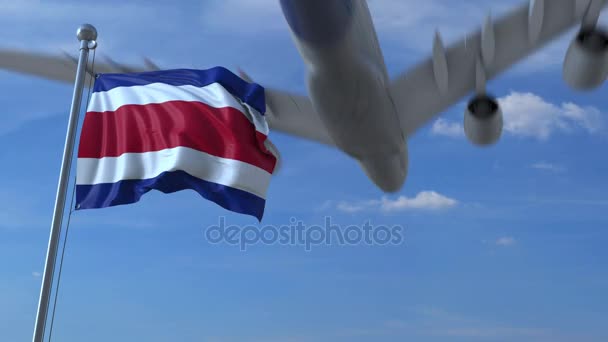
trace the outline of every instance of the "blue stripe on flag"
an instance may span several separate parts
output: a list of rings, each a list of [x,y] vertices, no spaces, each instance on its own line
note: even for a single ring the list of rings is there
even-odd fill
[[[195,190],[203,197],[216,203],[224,208],[235,212],[255,216],[260,222],[264,213],[265,199],[259,197],[245,191],[199,179],[183,171],[164,172],[154,178],[142,180],[125,180],[114,183],[109,183],[89,185],[77,185],[76,194],[76,209],[86,209],[103,208],[111,206],[135,203],[139,201],[142,195],[154,189],[166,193],[171,193],[187,189]]]
[[[232,94],[255,109],[260,113],[264,114],[266,110],[264,88],[258,84],[254,83],[248,83],[224,67],[217,67],[206,70],[180,69],[122,74],[99,74],[95,82],[93,92],[102,92],[110,90],[117,87],[139,86],[154,83],[162,83],[175,86],[190,85],[198,87],[203,87],[215,83],[219,83]]]

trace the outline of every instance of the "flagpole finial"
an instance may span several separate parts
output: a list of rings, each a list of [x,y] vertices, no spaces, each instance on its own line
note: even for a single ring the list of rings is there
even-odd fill
[[[77,33],[77,37],[79,41],[95,41],[97,38],[97,32],[96,28],[92,25],[88,24],[83,24],[78,28]]]

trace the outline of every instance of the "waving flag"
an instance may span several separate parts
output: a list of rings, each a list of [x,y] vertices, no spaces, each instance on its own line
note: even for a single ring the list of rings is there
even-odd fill
[[[229,210],[254,216],[261,220],[264,210],[266,193],[277,159],[265,146],[269,128],[264,117],[265,108],[264,89],[259,85],[246,82],[224,68],[218,67],[207,70],[184,69],[126,74],[101,74],[96,80],[82,129],[78,153],[76,201],[78,209],[100,208],[137,202],[142,195],[153,189],[168,193],[189,189]]]

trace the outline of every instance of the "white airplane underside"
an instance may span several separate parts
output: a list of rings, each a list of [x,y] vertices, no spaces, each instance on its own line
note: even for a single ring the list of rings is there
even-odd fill
[[[583,90],[595,88],[602,84],[608,74],[608,35],[596,26],[601,11],[607,4],[607,0],[534,0],[495,20],[488,18],[481,29],[450,46],[444,46],[439,33],[435,38],[429,58],[393,80],[389,78],[366,0],[279,0],[296,45],[306,66],[308,97],[266,88],[268,122],[272,129],[337,147],[358,161],[370,179],[385,192],[399,191],[406,178],[408,165],[407,138],[429,121],[468,94],[473,93],[464,115],[464,129],[469,140],[476,145],[491,145],[500,138],[502,130],[502,114],[496,99],[486,92],[486,82],[577,24],[581,29],[566,53],[563,72],[564,80],[574,88]],[[75,74],[75,60],[69,56],[52,56],[0,49],[0,68],[6,69],[60,81],[73,81]],[[95,63],[95,73],[130,72],[157,70],[157,66],[145,59],[143,67],[125,66],[108,59],[108,63]]]
[[[369,177],[384,191],[395,191],[400,189],[405,179],[407,170],[407,157],[406,140],[399,123],[399,119],[388,88],[390,83],[371,17],[365,1],[281,0],[281,6],[292,32],[295,43],[307,67],[307,86],[312,105],[335,145],[350,156],[358,160]]]

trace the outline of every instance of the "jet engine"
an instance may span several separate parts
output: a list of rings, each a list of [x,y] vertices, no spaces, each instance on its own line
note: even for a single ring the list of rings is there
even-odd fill
[[[498,103],[495,98],[484,94],[479,94],[469,101],[464,116],[464,127],[465,133],[469,141],[475,145],[484,146],[491,145],[498,141],[502,133],[503,123],[502,112]]]
[[[563,67],[563,76],[567,84],[574,89],[583,90],[589,90],[600,86],[605,80],[608,74],[608,35],[604,30],[594,27],[590,28],[582,29],[571,43],[566,55]]]

